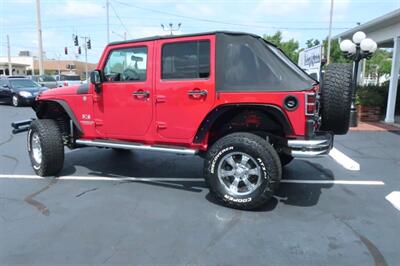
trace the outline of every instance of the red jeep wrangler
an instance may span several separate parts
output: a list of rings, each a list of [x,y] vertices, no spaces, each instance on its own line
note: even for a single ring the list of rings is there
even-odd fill
[[[272,197],[279,184],[282,173],[282,166],[287,164],[295,157],[312,157],[327,154],[333,146],[333,134],[345,134],[349,126],[349,114],[351,98],[351,65],[328,65],[322,87],[282,53],[278,48],[253,34],[226,32],[207,33],[177,36],[162,36],[112,43],[107,45],[95,71],[91,73],[91,84],[60,88],[40,93],[33,106],[38,118],[31,123],[28,134],[28,150],[34,170],[40,176],[56,175],[63,167],[65,145],[71,149],[85,146],[170,152],[177,154],[199,155],[204,158],[204,177],[214,195],[228,206],[243,209],[253,209],[263,204]]]

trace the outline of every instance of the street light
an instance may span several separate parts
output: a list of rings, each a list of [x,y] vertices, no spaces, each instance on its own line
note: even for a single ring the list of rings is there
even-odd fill
[[[161,27],[163,31],[168,31],[170,32],[170,36],[171,34],[172,36],[174,31],[178,31],[181,27],[182,23],[178,23],[178,26],[175,28],[173,28],[173,23],[169,23],[169,25],[168,23],[169,29],[165,29],[167,28],[163,25],[165,24],[161,24]]]
[[[340,43],[340,49],[344,54],[348,58],[354,61],[353,73],[352,88],[352,95],[350,115],[350,127],[357,127],[357,119],[356,98],[356,94],[357,78],[359,63],[362,59],[370,59],[372,55],[376,50],[377,46],[376,42],[369,38],[366,38],[366,34],[362,31],[358,31],[352,36],[352,41],[348,39],[344,40]]]

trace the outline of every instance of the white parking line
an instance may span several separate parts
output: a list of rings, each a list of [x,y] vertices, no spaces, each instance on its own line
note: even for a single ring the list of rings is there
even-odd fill
[[[336,162],[343,166],[345,169],[353,171],[360,171],[360,164],[353,160],[349,157],[340,151],[335,148],[332,148],[331,152],[330,150],[329,156],[333,158]]]
[[[203,179],[197,178],[174,178],[152,177],[112,177],[92,176],[60,176],[55,178],[59,180],[69,180],[92,181],[141,181],[145,182],[160,181],[173,181],[171,182],[180,181],[192,182],[197,181],[203,181]],[[7,175],[1,174],[0,179],[48,179],[48,177],[43,177],[35,175]]]
[[[352,185],[384,185],[386,184],[382,181],[371,181],[353,180],[281,180],[281,183],[290,183],[309,184],[333,184]]]
[[[59,180],[69,180],[92,181],[130,181],[153,182],[177,182],[181,181],[186,182],[203,182],[203,179],[199,178],[181,178],[147,177],[114,177],[92,176],[60,176],[56,178]],[[283,183],[288,183],[311,184],[331,184],[354,185],[384,185],[385,183],[381,181],[373,181],[351,180],[289,180],[285,179],[280,181]],[[38,180],[43,179],[48,179],[48,178],[35,175],[12,175],[0,174],[0,179],[34,179]]]
[[[396,209],[400,211],[400,191],[394,191],[392,192],[385,197]]]

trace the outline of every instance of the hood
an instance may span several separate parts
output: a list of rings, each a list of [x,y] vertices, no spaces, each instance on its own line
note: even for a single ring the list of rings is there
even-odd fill
[[[77,91],[80,86],[78,85],[74,85],[76,86],[60,87],[49,90],[47,90],[41,94],[41,96],[46,97],[56,96],[61,95],[72,95],[77,94]]]

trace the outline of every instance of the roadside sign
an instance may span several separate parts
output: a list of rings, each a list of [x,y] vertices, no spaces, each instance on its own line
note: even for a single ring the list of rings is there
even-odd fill
[[[320,68],[321,64],[322,56],[322,45],[318,45],[304,50],[299,53],[299,59],[298,64],[301,68],[305,70],[309,69]]]
[[[322,45],[319,45],[312,47],[304,50],[299,53],[298,65],[309,74],[314,74],[319,80],[319,75],[321,67],[321,63],[323,56],[323,47]]]

